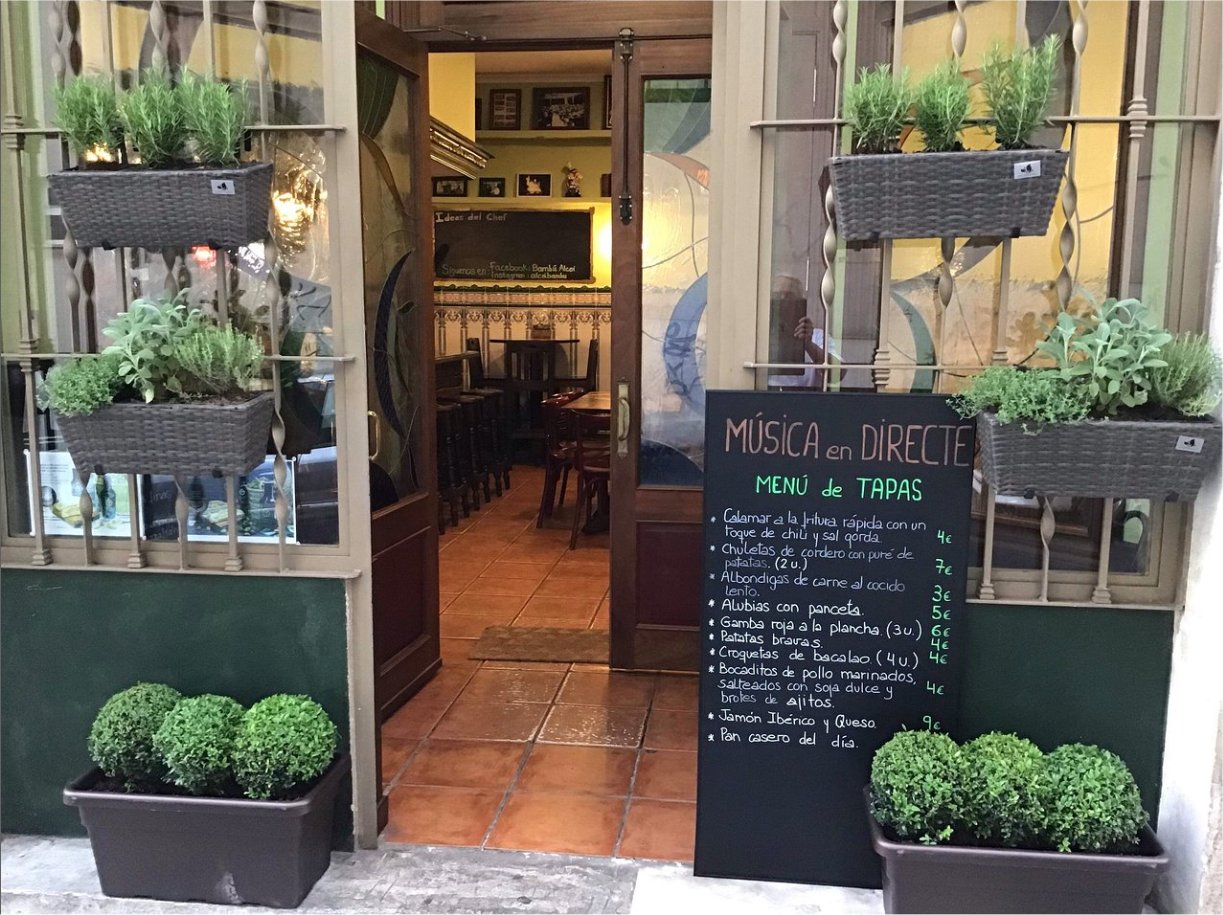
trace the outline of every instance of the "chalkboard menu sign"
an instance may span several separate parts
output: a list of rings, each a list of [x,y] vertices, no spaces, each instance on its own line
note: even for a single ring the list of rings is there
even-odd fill
[[[881,867],[869,844],[863,795],[874,751],[900,728],[954,728],[959,625],[967,559],[975,425],[952,412],[942,396],[713,391],[706,400],[705,529],[699,764],[695,872],[700,875],[878,887]]]
[[[435,209],[435,275],[439,280],[458,279],[489,281],[514,280],[592,282],[592,231],[593,209],[541,210]]]

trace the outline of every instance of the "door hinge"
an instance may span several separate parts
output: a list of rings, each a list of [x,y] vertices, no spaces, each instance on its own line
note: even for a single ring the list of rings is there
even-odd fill
[[[627,63],[632,60],[634,51],[635,32],[632,28],[626,27],[619,30],[617,42],[617,50],[620,58],[623,63]]]

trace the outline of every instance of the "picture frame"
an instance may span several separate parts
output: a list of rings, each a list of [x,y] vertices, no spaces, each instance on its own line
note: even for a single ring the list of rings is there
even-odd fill
[[[459,198],[468,196],[468,189],[469,179],[465,177],[455,177],[445,176],[432,178],[432,196],[436,198]]]
[[[604,75],[603,109],[604,119],[603,128],[607,130],[612,129],[612,75]]]
[[[552,197],[552,175],[548,173],[518,173],[516,187],[516,197]]]
[[[602,173],[600,177],[600,196],[609,198],[612,196],[611,185],[612,173]]]
[[[590,128],[590,88],[585,86],[561,87],[548,86],[533,88],[532,128],[539,130],[586,130]]]
[[[521,130],[521,89],[492,89],[490,93],[489,130]]]
[[[507,195],[506,178],[502,177],[480,177],[478,181],[478,197],[485,198],[505,198]]]
[[[482,106],[482,100],[478,95],[475,99],[475,121],[474,126],[476,131],[483,129]]]

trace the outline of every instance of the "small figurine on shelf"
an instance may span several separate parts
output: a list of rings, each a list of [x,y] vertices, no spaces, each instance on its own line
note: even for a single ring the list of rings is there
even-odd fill
[[[563,197],[582,197],[581,188],[582,174],[571,164],[567,163],[563,168],[565,179],[564,190]]]

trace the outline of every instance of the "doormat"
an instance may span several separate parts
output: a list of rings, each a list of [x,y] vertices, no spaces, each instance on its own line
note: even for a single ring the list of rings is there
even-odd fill
[[[586,630],[557,628],[496,626],[486,628],[468,656],[473,659],[520,661],[606,663],[609,659],[609,633],[605,630]]]

